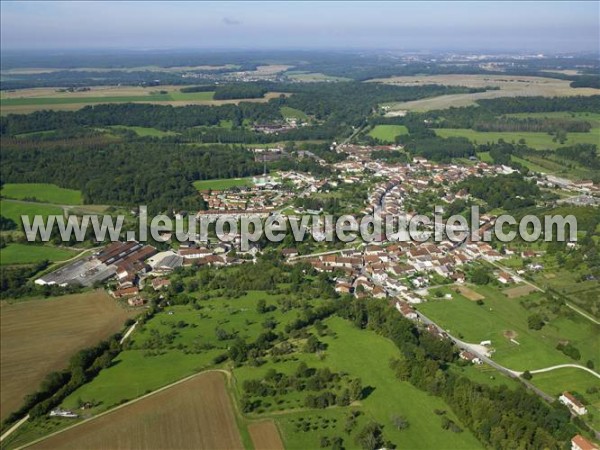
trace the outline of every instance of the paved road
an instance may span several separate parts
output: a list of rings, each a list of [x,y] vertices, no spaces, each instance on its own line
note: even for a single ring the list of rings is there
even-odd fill
[[[541,369],[535,370],[530,371],[531,374],[535,374],[540,373],[551,371],[556,369],[565,368],[575,368],[583,370],[588,372],[594,376],[600,379],[600,374],[599,374],[593,370],[587,367],[575,364],[560,364],[562,365],[557,365]]]

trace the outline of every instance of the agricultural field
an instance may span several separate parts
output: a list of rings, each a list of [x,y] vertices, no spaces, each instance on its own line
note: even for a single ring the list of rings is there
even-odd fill
[[[71,258],[77,255],[77,251],[43,245],[29,245],[16,243],[12,243],[0,249],[0,265],[25,264],[30,264],[40,262],[45,260],[54,261],[63,261]]]
[[[329,82],[352,81],[348,78],[327,75],[322,73],[309,72],[301,71],[288,71],[284,74],[291,80],[301,82]]]
[[[109,128],[120,130],[130,130],[135,132],[138,136],[143,137],[157,137],[174,136],[178,134],[170,131],[164,131],[154,128],[150,127],[130,126],[116,125]]]
[[[376,125],[368,134],[372,137],[381,141],[388,143],[394,143],[397,136],[408,134],[408,129],[403,125]]]
[[[128,102],[162,104],[176,106],[193,105],[197,104],[202,105],[236,104],[242,101],[251,102],[266,102],[271,99],[279,97],[282,93],[276,92],[268,92],[263,98],[249,99],[213,100],[214,92],[204,92],[184,93],[180,92],[181,86],[163,86],[150,88],[126,86],[97,86],[81,92],[68,92],[62,91],[57,88],[35,88],[18,90],[1,93],[0,102],[2,115],[25,113],[46,109],[55,110],[76,110],[88,105],[107,103],[124,103]]]
[[[388,340],[370,331],[360,330],[341,318],[330,318],[324,322],[328,330],[326,336],[318,337],[328,346],[323,358],[311,353],[295,352],[275,362],[269,358],[266,363],[258,367],[244,365],[233,369],[234,391],[236,398],[240,399],[244,380],[262,377],[271,368],[288,373],[295,370],[302,360],[314,368],[327,367],[336,372],[346,372],[351,377],[360,377],[369,394],[361,401],[349,407],[334,407],[326,409],[307,409],[298,403],[299,393],[290,393],[273,400],[273,406],[247,414],[240,420],[243,435],[244,424],[249,424],[250,438],[275,442],[275,431],[279,428],[284,448],[299,449],[318,448],[322,435],[344,435],[346,448],[355,448],[354,436],[345,435],[343,428],[348,412],[359,409],[358,429],[371,420],[377,420],[385,426],[386,437],[399,444],[415,448],[429,448],[445,444],[457,448],[482,448],[468,430],[458,434],[443,430],[441,426],[431,427],[432,422],[442,420],[432,412],[436,409],[446,410],[449,417],[459,422],[441,399],[430,396],[407,383],[397,381],[388,363],[390,358],[400,356],[397,348]],[[89,383],[81,387],[64,400],[61,407],[75,408],[79,400],[99,402],[88,413],[97,414],[123,402],[138,397],[182,378],[215,366],[213,359],[224,352],[230,344],[230,340],[219,340],[215,332],[217,327],[251,342],[261,331],[264,318],[273,318],[277,323],[273,332],[277,333],[298,316],[298,310],[293,309],[283,312],[277,302],[280,296],[252,290],[238,299],[213,298],[200,302],[200,310],[189,305],[171,306],[135,331],[130,342],[111,367],[104,370]],[[403,431],[396,430],[390,422],[392,414],[405,415],[411,426]],[[260,423],[270,419],[278,425],[259,437],[253,424]],[[301,431],[298,424],[303,420],[311,421],[319,430]],[[271,312],[260,314],[256,309],[257,300],[263,298]]]
[[[60,205],[78,205],[83,204],[81,192],[77,190],[62,188],[53,184],[43,183],[8,183],[3,185],[0,191],[0,195],[5,198],[12,199],[34,201],[46,203],[50,203]]]
[[[270,420],[249,424],[248,428],[255,450],[285,450],[281,440],[280,435],[275,422]]]
[[[176,385],[55,435],[30,447],[34,449],[75,449],[88,448],[114,450],[118,449],[141,448],[217,449],[243,449],[244,447],[237,425],[235,414],[226,385],[226,376],[222,373],[213,371],[201,374]]]
[[[444,138],[453,137],[464,137],[475,143],[480,144],[495,142],[501,139],[507,142],[517,142],[523,139],[528,146],[540,150],[548,149],[552,150],[559,147],[568,146],[580,143],[585,144],[600,144],[600,128],[593,128],[589,133],[567,133],[567,138],[564,144],[553,141],[554,137],[548,133],[540,132],[482,132],[469,129],[454,129],[447,128],[443,129],[436,129],[434,130],[437,135]]]
[[[199,191],[210,190],[224,190],[229,189],[235,187],[249,187],[253,185],[252,178],[251,177],[247,178],[218,179],[208,180],[200,180],[193,183],[194,187]]]
[[[294,119],[304,121],[308,121],[309,117],[302,111],[298,109],[286,106],[284,106],[280,108],[281,113],[285,119]]]
[[[101,340],[122,329],[124,321],[135,314],[123,308],[103,291],[93,291],[84,293],[45,299],[21,301],[10,304],[3,300],[0,305],[1,322],[0,326],[1,358],[0,373],[1,410],[0,415],[2,419],[20,406],[24,396],[36,390],[42,380],[48,373],[65,368],[69,359],[77,350],[95,345]]]
[[[558,96],[595,95],[600,94],[600,90],[591,88],[570,88],[570,81],[541,77],[502,75],[480,75],[449,74],[445,75],[434,75],[402,76],[369,80],[369,82],[378,82],[401,86],[417,86],[431,84],[437,84],[451,86],[463,86],[476,88],[495,87],[500,89],[476,93],[453,94],[399,103],[388,104],[390,113],[401,110],[424,111],[454,107],[469,106],[474,105],[476,100],[501,97],[532,96]]]
[[[419,310],[457,337],[471,343],[478,343],[484,340],[491,340],[495,351],[493,359],[511,369],[523,371],[539,369],[556,364],[577,363],[584,364],[588,360],[594,361],[596,367],[600,366],[600,343],[598,326],[575,313],[564,314],[550,321],[539,331],[530,330],[526,321],[530,314],[520,302],[536,302],[543,294],[535,293],[511,299],[499,290],[491,286],[478,287],[470,286],[470,289],[483,296],[482,305],[455,292],[453,288],[443,288],[454,295],[452,300],[431,300],[418,306]],[[569,342],[581,351],[581,361],[575,361],[555,348],[559,342]]]
[[[0,202],[0,211],[3,216],[11,219],[17,224],[19,229],[22,229],[22,224],[21,215],[27,215],[30,219],[30,224],[34,215],[40,215],[46,218],[50,215],[63,215],[63,210],[61,207],[52,205],[41,204],[30,202],[2,199]]]

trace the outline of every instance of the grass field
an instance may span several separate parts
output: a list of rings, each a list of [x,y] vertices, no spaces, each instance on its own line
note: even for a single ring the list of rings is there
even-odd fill
[[[390,112],[402,110],[426,111],[431,110],[474,105],[476,100],[490,98],[524,96],[555,96],[596,95],[600,93],[600,89],[586,88],[570,88],[570,81],[541,77],[516,76],[508,75],[480,75],[448,74],[446,75],[427,75],[403,76],[369,80],[371,82],[379,82],[402,86],[416,86],[430,84],[438,84],[450,86],[462,86],[480,88],[488,86],[498,87],[499,89],[476,93],[452,94],[406,102],[389,104]]]
[[[232,179],[223,179],[205,180],[201,180],[193,182],[194,187],[199,191],[208,190],[224,190],[229,189],[235,187],[247,187],[253,185],[252,178],[236,178]]]
[[[49,205],[2,199],[0,202],[0,211],[3,216],[11,219],[17,224],[19,229],[22,229],[22,224],[21,215],[26,215],[30,217],[30,224],[34,215],[40,215],[46,218],[50,215],[63,215],[63,210],[58,206],[53,206]]]
[[[125,310],[103,291],[95,291],[47,299],[23,301],[12,304],[2,301],[1,306],[0,342],[1,348],[0,382],[1,386],[1,419],[19,407],[24,396],[36,390],[39,384],[48,373],[65,368],[69,359],[76,350],[97,344],[101,340],[120,330],[126,318],[131,317],[133,313]]]
[[[408,134],[408,130],[406,126],[400,125],[376,125],[368,134],[372,137],[381,141],[389,143],[394,143],[397,136],[402,135]]]
[[[51,203],[61,205],[79,205],[83,203],[81,192],[77,190],[62,188],[53,184],[43,183],[8,183],[3,185],[0,194],[2,197],[19,200],[35,198],[38,202]]]
[[[441,399],[430,396],[406,382],[398,381],[388,363],[391,358],[400,356],[398,349],[388,340],[370,331],[360,330],[341,318],[331,318],[325,322],[334,335],[318,338],[328,344],[324,360],[319,360],[314,354],[296,354],[297,358],[311,367],[328,367],[335,372],[347,372],[353,377],[360,377],[364,386],[372,387],[371,393],[358,404],[351,407],[301,411],[296,408],[272,414],[264,414],[279,423],[285,449],[318,449],[321,436],[343,436],[345,448],[356,448],[354,438],[359,429],[369,421],[374,420],[384,425],[384,435],[401,448],[421,449],[438,448],[482,448],[477,440],[467,431],[457,434],[442,430],[439,417],[434,414],[433,409],[447,410],[449,417],[460,423]],[[244,366],[234,370],[238,388],[245,379],[261,378],[269,368],[288,373],[296,369],[300,361],[289,360],[281,363],[269,363],[257,368]],[[348,412],[358,408],[362,413],[358,420],[358,425],[349,437],[343,430]],[[403,415],[410,424],[408,429],[399,431],[392,425],[391,418],[395,415]],[[319,429],[308,432],[298,431],[296,425],[300,419],[309,421]]]
[[[11,243],[4,248],[0,249],[0,265],[21,264],[28,264],[40,262],[45,260],[54,261],[61,261],[66,260],[75,256],[78,252],[65,249],[42,245],[30,245],[15,243]]]
[[[286,120],[287,118],[305,121],[308,121],[308,116],[302,111],[298,109],[289,107],[288,106],[284,106],[280,108],[281,113]]]
[[[553,136],[543,132],[481,132],[468,129],[435,129],[435,133],[443,138],[452,137],[464,137],[477,144],[483,144],[492,142],[496,142],[500,139],[510,142],[517,142],[523,138],[527,145],[533,148],[541,150],[546,149],[555,149],[559,147],[573,145],[579,143],[584,143],[600,145],[600,128],[594,128],[588,133],[567,133],[567,139],[563,145],[558,142],[553,142]]]
[[[178,134],[170,131],[164,131],[149,127],[127,126],[120,125],[116,125],[109,128],[119,129],[130,130],[135,132],[138,136],[144,137],[148,136],[153,137],[158,137],[173,136]]]
[[[549,372],[534,374],[531,382],[536,386],[548,394],[556,398],[565,391],[577,394],[586,400],[586,406],[588,410],[588,415],[582,418],[587,421],[596,429],[600,428],[600,380],[587,372],[573,368],[561,368]],[[587,392],[591,388],[597,388],[596,392]],[[590,421],[590,415],[594,417]]]
[[[478,343],[484,340],[491,340],[496,351],[492,358],[512,370],[534,370],[557,364],[578,363],[556,349],[556,345],[562,341],[569,341],[580,350],[582,357],[580,363],[590,359],[600,366],[600,343],[598,327],[587,320],[575,314],[563,315],[549,322],[539,331],[529,330],[527,323],[528,311],[520,305],[520,301],[537,301],[541,294],[535,293],[515,299],[509,299],[500,291],[493,287],[470,287],[485,297],[481,306],[457,293],[453,293],[453,300],[433,300],[418,306],[424,314],[458,337],[463,336],[464,340],[473,343]],[[507,332],[511,332],[518,345],[509,340]]]
[[[60,92],[58,88],[38,88],[24,89],[1,93],[0,100],[1,111],[2,115],[13,113],[27,113],[39,110],[49,109],[54,110],[76,110],[88,105],[93,105],[105,103],[121,103],[125,102],[146,103],[152,103],[179,106],[198,104],[212,105],[231,104],[236,104],[243,101],[248,102],[266,102],[273,98],[279,97],[282,93],[278,92],[268,92],[263,98],[251,99],[213,100],[214,92],[206,92],[184,93],[180,92],[181,86],[165,86],[150,88],[127,86],[106,86],[92,87],[89,91],[79,92]]]
[[[310,72],[300,71],[289,71],[285,73],[291,80],[303,82],[322,82],[345,81],[351,81],[351,79],[342,77],[332,76],[321,73]]]
[[[237,426],[234,411],[226,386],[224,374],[217,372],[207,372],[184,382],[54,436],[30,447],[36,449],[77,449],[88,448],[112,450],[134,448],[184,449],[244,449]]]

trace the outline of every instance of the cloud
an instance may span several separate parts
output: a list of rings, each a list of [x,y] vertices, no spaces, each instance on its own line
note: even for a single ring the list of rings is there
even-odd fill
[[[224,24],[232,26],[238,25],[242,24],[242,22],[233,18],[229,17],[224,17],[222,20]]]

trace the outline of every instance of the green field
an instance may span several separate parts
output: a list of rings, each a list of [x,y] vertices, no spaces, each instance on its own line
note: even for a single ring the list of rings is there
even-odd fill
[[[553,136],[543,132],[481,132],[468,129],[436,129],[434,130],[437,135],[444,138],[453,137],[464,137],[477,144],[482,144],[496,142],[500,139],[510,142],[517,142],[523,138],[528,146],[539,150],[548,149],[555,149],[559,147],[573,145],[579,143],[584,143],[600,145],[600,128],[594,128],[588,133],[567,133],[567,139],[563,145],[558,142],[553,142]]]
[[[170,131],[164,131],[154,128],[150,127],[128,126],[118,125],[109,127],[115,129],[130,130],[135,132],[139,136],[144,137],[148,136],[153,137],[158,137],[173,136],[178,134]]]
[[[0,99],[0,104],[5,107],[14,106],[54,105],[61,104],[112,103],[141,102],[156,102],[212,100],[214,92],[183,93],[174,91],[165,94],[131,95],[100,96],[96,97],[86,96],[41,97],[6,98]]]
[[[35,199],[35,201],[46,203],[51,203],[59,205],[81,205],[83,202],[81,192],[77,190],[62,188],[53,184],[41,183],[8,183],[2,186],[0,193],[4,198],[23,200],[28,200]]]
[[[280,108],[281,113],[285,119],[293,119],[305,121],[308,121],[308,116],[302,111],[298,109],[293,108],[286,106],[284,106]]]
[[[385,426],[385,437],[399,445],[417,449],[445,448],[478,449],[482,447],[468,430],[458,434],[442,430],[440,417],[434,414],[435,409],[447,410],[447,416],[460,423],[449,408],[441,399],[430,396],[407,383],[398,381],[389,365],[390,358],[400,356],[398,349],[388,340],[370,331],[360,330],[341,318],[330,318],[324,322],[330,332],[319,339],[328,345],[324,359],[312,353],[296,352],[280,358],[277,362],[270,358],[257,368],[247,364],[233,369],[235,393],[239,399],[243,380],[262,377],[269,368],[288,373],[296,369],[300,361],[304,361],[311,367],[328,367],[333,371],[361,378],[363,385],[371,391],[365,399],[348,407],[333,407],[326,409],[305,409],[300,402],[306,394],[297,391],[272,399],[274,404],[263,413],[253,412],[245,416],[250,420],[269,418],[277,420],[286,448],[295,449],[319,448],[319,439],[324,435],[343,435],[346,448],[356,448],[354,438],[359,429],[370,420],[376,420]],[[201,310],[186,305],[169,307],[165,312],[158,314],[141,328],[135,331],[127,348],[115,359],[114,364],[64,400],[62,407],[74,408],[79,400],[101,402],[98,406],[87,412],[94,414],[211,366],[214,357],[224,352],[230,344],[230,340],[221,341],[216,338],[215,327],[235,332],[247,341],[255,339],[262,330],[262,323],[268,316],[277,320],[276,333],[297,317],[300,310],[294,309],[283,312],[278,305],[276,310],[265,314],[256,312],[256,303],[259,298],[266,299],[268,305],[276,305],[279,296],[253,291],[237,299],[214,298],[199,302]],[[361,411],[357,428],[348,436],[343,430],[347,414],[354,409]],[[317,431],[299,432],[295,425],[300,418],[320,423],[323,427]],[[391,422],[392,415],[402,415],[410,422],[409,428],[402,431],[395,429]],[[156,346],[156,335],[163,336],[176,329],[178,334],[171,342]],[[184,322],[185,326],[177,327],[178,322]],[[312,299],[311,304],[320,302]],[[326,429],[324,419],[328,419]]]
[[[492,286],[471,288],[485,297],[481,306],[452,291],[453,300],[432,300],[418,307],[424,314],[458,337],[462,336],[465,341],[477,344],[484,340],[491,340],[495,351],[493,359],[513,370],[534,370],[558,364],[573,363],[584,363],[589,359],[595,362],[596,367],[600,366],[600,343],[598,327],[591,322],[575,314],[563,315],[549,322],[539,331],[529,330],[527,323],[528,311],[520,305],[519,301],[533,302],[539,299],[541,294],[535,293],[515,299],[509,299],[500,291]],[[580,350],[582,356],[581,361],[575,361],[556,349],[556,345],[561,341],[569,341]],[[512,343],[504,334],[508,331],[516,333],[514,338],[519,344]]]
[[[574,368],[561,368],[549,372],[534,374],[531,382],[536,386],[548,394],[557,397],[565,391],[577,394],[586,400],[585,404],[588,410],[588,415],[582,418],[589,419],[590,415],[594,417],[588,422],[596,429],[600,428],[600,380],[588,372]],[[596,392],[587,392],[591,388],[597,388]]]
[[[0,211],[2,216],[9,218],[16,222],[20,230],[22,227],[21,215],[28,215],[31,222],[33,215],[41,215],[46,218],[50,215],[63,215],[63,211],[61,207],[48,205],[2,199],[0,202]]]
[[[368,134],[372,137],[381,141],[389,143],[394,143],[397,136],[408,134],[408,129],[403,125],[376,125]]]
[[[284,73],[292,80],[303,82],[320,82],[343,81],[351,81],[351,79],[343,77],[332,76],[321,73],[300,71],[288,71]]]
[[[70,258],[78,254],[73,251],[49,246],[20,244],[16,243],[11,243],[4,248],[0,249],[0,265],[21,264],[26,264],[35,263],[46,260],[53,261],[62,261]]]
[[[274,418],[281,427],[285,448],[298,449],[319,448],[320,436],[343,436],[346,448],[356,448],[355,434],[365,423],[374,420],[384,425],[384,435],[401,448],[421,449],[440,448],[475,449],[483,446],[467,431],[457,434],[442,430],[440,425],[441,419],[433,413],[434,409],[446,410],[449,417],[459,423],[449,408],[441,399],[430,396],[406,382],[398,381],[388,363],[390,359],[399,357],[399,351],[390,341],[370,331],[360,330],[341,318],[331,318],[325,322],[334,335],[318,338],[329,345],[323,361],[312,354],[298,354],[298,360],[306,362],[309,367],[328,367],[335,372],[346,372],[353,377],[360,377],[364,386],[373,388],[371,393],[355,407],[331,408],[324,410],[311,410],[304,412],[277,413],[260,415]],[[234,370],[238,386],[247,378],[261,378],[270,367],[282,372],[292,372],[300,362],[290,360],[280,363],[269,363],[257,368],[244,366]],[[338,419],[336,425],[310,433],[295,430],[295,424],[301,417],[314,423],[323,421],[318,418]],[[358,419],[358,425],[349,437],[343,430],[346,416],[352,408],[362,412]],[[396,415],[404,416],[411,426],[399,432],[393,425],[390,419]]]
[[[224,190],[229,189],[235,187],[248,187],[253,185],[252,178],[237,178],[233,179],[223,179],[205,180],[201,180],[193,182],[194,187],[199,191],[208,190]]]

